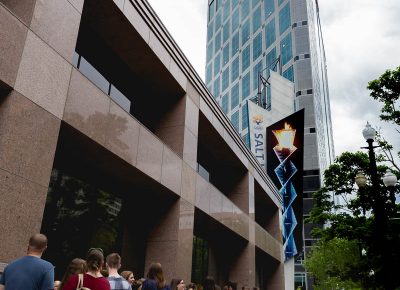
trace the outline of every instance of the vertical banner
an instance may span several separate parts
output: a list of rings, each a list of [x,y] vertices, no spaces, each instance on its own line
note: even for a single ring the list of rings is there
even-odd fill
[[[266,144],[266,130],[268,114],[269,112],[256,104],[249,100],[247,102],[248,106],[249,130],[250,146],[251,150],[261,165],[265,169],[266,167],[266,154],[265,150]]]
[[[304,126],[304,109],[303,109],[273,124],[266,129],[266,138],[268,146],[266,147],[267,163],[267,173],[277,187],[282,198],[282,230],[284,246],[285,260],[295,256],[301,251],[303,242],[302,223],[303,210],[302,205],[303,178]]]

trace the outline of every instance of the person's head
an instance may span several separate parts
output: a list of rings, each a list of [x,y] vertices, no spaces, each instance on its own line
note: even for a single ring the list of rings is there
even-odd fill
[[[148,271],[147,278],[154,280],[157,282],[157,286],[159,289],[164,288],[165,284],[165,279],[163,273],[162,267],[160,263],[157,263],[153,262],[150,266]]]
[[[195,283],[190,283],[187,287],[188,290],[196,290],[197,288]]]
[[[237,285],[236,284],[235,282],[229,281],[227,282],[228,290],[236,290]]]
[[[179,278],[176,278],[172,279],[170,284],[171,290],[185,290],[186,287],[183,280]]]
[[[92,248],[90,249],[89,249],[86,260],[87,267],[88,271],[93,272],[98,272],[102,270],[102,267],[104,262],[104,258],[102,249],[98,248]]]
[[[28,254],[42,255],[42,253],[46,250],[47,246],[47,238],[45,235],[38,233],[40,234],[35,234],[30,237],[28,247]]]
[[[214,290],[215,288],[215,281],[213,277],[211,276],[207,276],[204,280],[203,286],[204,284],[204,290]]]
[[[121,267],[121,258],[119,254],[117,253],[112,253],[107,256],[106,261],[108,268],[112,269],[117,270]]]
[[[65,283],[69,280],[70,277],[76,274],[82,274],[86,272],[87,270],[86,265],[86,261],[82,259],[78,258],[74,258],[69,264],[66,270],[61,281],[61,287],[58,288],[61,289],[63,288]]]
[[[128,281],[131,286],[134,282],[135,281],[134,276],[132,271],[122,271],[121,274],[122,277]]]
[[[57,280],[55,281],[54,282],[54,290],[58,290],[62,288],[60,288],[61,284],[61,281]]]

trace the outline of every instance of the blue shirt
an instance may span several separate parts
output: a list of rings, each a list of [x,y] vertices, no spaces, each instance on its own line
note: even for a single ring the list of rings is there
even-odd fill
[[[109,282],[111,290],[132,290],[131,286],[123,277],[119,276],[119,277],[110,276],[107,278]]]
[[[142,290],[171,290],[170,286],[169,285],[165,285],[163,288],[159,289],[157,286],[157,282],[154,280],[150,279],[146,279],[143,283],[142,286]]]
[[[7,290],[47,290],[54,289],[54,266],[50,263],[37,257],[31,256],[25,256],[12,262],[5,267],[4,272],[0,278],[0,284],[4,285]]]

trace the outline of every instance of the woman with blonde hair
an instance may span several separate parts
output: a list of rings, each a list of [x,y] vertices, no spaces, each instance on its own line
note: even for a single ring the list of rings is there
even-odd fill
[[[87,267],[87,271],[85,274],[81,274],[73,275],[67,282],[62,290],[74,290],[79,289],[82,287],[86,287],[92,290],[110,290],[110,285],[108,281],[101,273],[104,262],[104,258],[102,249],[97,248],[91,248],[88,252],[86,260]]]

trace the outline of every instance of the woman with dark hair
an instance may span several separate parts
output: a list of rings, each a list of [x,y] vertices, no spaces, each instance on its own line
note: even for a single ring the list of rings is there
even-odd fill
[[[150,266],[147,276],[147,279],[143,282],[142,286],[142,290],[170,290],[170,286],[166,284],[161,264],[159,263],[152,263]]]
[[[86,266],[86,261],[82,259],[78,258],[76,258],[72,260],[68,266],[66,272],[65,272],[61,281],[61,284],[58,289],[62,290],[64,286],[71,276],[75,275],[76,274],[82,274],[86,272],[87,271]]]
[[[171,280],[170,286],[171,290],[185,290],[186,286],[183,280],[179,278],[175,278]]]
[[[211,276],[207,276],[204,280],[204,286],[203,290],[221,290],[220,286],[216,284],[214,278]]]
[[[64,290],[75,290],[81,287],[86,287],[92,290],[110,290],[110,285],[108,281],[101,273],[104,262],[103,250],[96,248],[91,248],[88,252],[86,260],[87,268],[87,272],[84,274],[80,274],[74,275],[68,280],[63,289]]]

